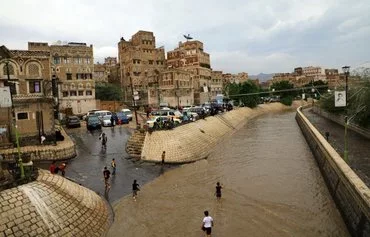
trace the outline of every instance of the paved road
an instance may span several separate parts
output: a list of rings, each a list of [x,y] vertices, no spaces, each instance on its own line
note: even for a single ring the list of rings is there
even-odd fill
[[[108,127],[102,129],[108,136],[107,150],[101,148],[101,143],[98,138],[101,131],[97,130],[91,132],[87,131],[83,124],[81,128],[65,129],[77,145],[77,157],[68,161],[66,172],[66,177],[103,195],[104,193],[104,184],[102,171],[105,165],[111,170],[110,162],[114,157],[117,165],[116,175],[111,177],[111,189],[107,198],[111,203],[126,195],[131,193],[132,182],[135,178],[141,185],[150,181],[159,176],[160,174],[174,166],[167,166],[163,167],[150,163],[143,163],[128,159],[129,155],[125,151],[125,145],[133,130],[130,126],[124,125],[117,126],[113,128]],[[39,167],[48,169],[49,163],[38,164]]]
[[[370,140],[348,129],[348,155],[349,163],[351,167],[367,185],[370,188]],[[320,132],[325,138],[325,133],[327,130],[330,134],[329,138],[329,142],[338,153],[343,157],[344,151],[344,127],[314,113],[311,109],[303,110],[303,111],[306,116],[310,121]]]

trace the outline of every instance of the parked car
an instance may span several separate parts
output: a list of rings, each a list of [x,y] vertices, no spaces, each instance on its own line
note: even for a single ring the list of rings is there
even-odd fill
[[[88,113],[81,118],[85,121],[87,121],[87,117],[91,115],[94,115],[95,112],[100,110],[97,109],[92,110],[88,111]]]
[[[101,129],[101,123],[98,117],[99,116],[93,115],[91,115],[87,117],[87,120],[86,125],[88,130],[99,129]]]
[[[188,121],[194,121],[199,119],[199,115],[195,112],[193,112],[192,113],[191,108],[185,108],[187,109],[183,109],[183,117],[189,118],[184,120]]]
[[[122,112],[128,117],[130,121],[132,121],[133,115],[132,116],[132,111],[129,109],[122,109],[121,112]]]
[[[115,124],[129,124],[129,120],[128,116],[124,113],[123,112],[120,112],[116,113],[117,119],[117,123]]]
[[[113,126],[111,120],[112,115],[107,115],[103,116],[101,119],[100,117],[101,125],[104,127],[109,126]]]
[[[77,127],[81,127],[80,121],[78,117],[76,116],[68,116],[66,119],[66,124],[67,128]]]

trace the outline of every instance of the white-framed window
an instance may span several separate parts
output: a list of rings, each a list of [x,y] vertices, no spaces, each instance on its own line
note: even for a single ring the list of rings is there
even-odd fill
[[[86,59],[86,64],[90,64],[90,58],[88,56]]]
[[[78,96],[83,96],[84,95],[83,91],[78,91]]]
[[[29,87],[29,93],[40,93],[42,92],[41,87],[41,81],[31,80],[33,81],[29,81],[28,83]]]
[[[90,90],[86,90],[86,96],[92,96],[92,91]]]
[[[63,97],[68,97],[69,94],[68,91],[63,91]]]

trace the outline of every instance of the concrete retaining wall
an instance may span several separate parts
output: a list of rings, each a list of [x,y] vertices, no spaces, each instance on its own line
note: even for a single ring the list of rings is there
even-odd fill
[[[37,181],[0,192],[0,236],[71,236],[75,237],[80,236],[103,236],[106,232],[112,222],[112,217],[111,210],[105,200],[92,191],[86,188],[72,182],[58,175],[53,175],[46,171],[41,170]]]
[[[21,147],[21,153],[26,153],[30,155],[32,161],[51,160],[61,160],[73,158],[76,156],[76,148],[74,143],[68,135],[61,129],[62,134],[66,140],[58,142],[56,146],[52,145],[48,145],[28,146]],[[5,162],[12,162],[18,159],[18,153],[17,148],[13,148],[7,149],[0,150],[0,154],[3,158]]]
[[[370,190],[364,183],[344,161],[336,151],[330,145],[315,127],[314,127],[298,108],[296,116],[296,119],[315,157],[319,167],[333,198],[341,212],[342,216],[346,223],[348,228],[353,236],[370,236]]]
[[[223,136],[232,132],[239,127],[244,125],[248,120],[263,113],[279,111],[285,110],[290,108],[278,103],[260,105],[256,109],[251,109],[247,107],[237,109],[215,116],[211,116],[186,125],[180,126],[172,130],[162,131],[155,131],[151,134],[147,133],[145,139],[141,155],[142,160],[147,161],[160,162],[162,152],[166,151],[165,163],[183,163],[192,162],[197,160],[206,158],[214,146],[220,141]]]

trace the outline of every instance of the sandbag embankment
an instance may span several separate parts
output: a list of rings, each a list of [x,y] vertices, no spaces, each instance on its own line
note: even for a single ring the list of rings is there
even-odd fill
[[[264,104],[252,109],[246,107],[238,108],[228,112],[214,116],[207,117],[205,120],[201,119],[195,122],[180,126],[172,130],[159,131],[155,131],[151,133],[147,133],[142,150],[141,157],[142,161],[147,161],[160,162],[162,153],[164,150],[166,152],[165,161],[167,163],[187,163],[206,158],[208,156],[212,149],[225,135],[230,134],[241,126],[245,125],[246,122],[252,118],[265,113],[282,111],[291,108],[278,103],[272,103],[270,104]]]

